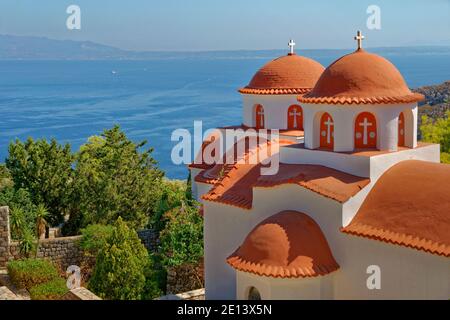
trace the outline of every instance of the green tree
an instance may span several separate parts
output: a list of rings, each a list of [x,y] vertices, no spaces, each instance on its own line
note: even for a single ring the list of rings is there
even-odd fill
[[[166,221],[165,213],[175,208],[180,207],[184,203],[191,203],[187,198],[188,193],[185,182],[181,180],[173,180],[163,179],[163,180],[160,186],[160,195],[156,205],[155,206],[154,214],[150,222],[151,228],[158,232],[162,231],[165,227]]]
[[[107,225],[93,224],[95,225],[90,225],[85,228],[81,229],[82,237],[80,241],[79,245],[84,252],[88,256],[96,257],[101,249],[105,246],[114,229],[113,225]]]
[[[29,258],[33,252],[37,255],[36,240],[35,242],[36,238],[35,236],[29,228],[24,228],[21,233],[19,240],[19,252],[20,252],[22,256]]]
[[[6,187],[11,187],[13,184],[10,173],[4,164],[0,164],[0,191]]]
[[[34,140],[30,138],[24,143],[19,140],[17,140],[9,145],[9,154],[6,160],[6,166],[12,178],[16,189],[24,188],[29,192],[34,204],[43,203],[49,209],[49,223],[54,224],[62,223],[70,197],[70,185],[73,175],[72,165],[73,157],[69,143],[63,146],[58,144],[53,138],[50,143],[44,139]]]
[[[149,263],[145,270],[145,277],[146,279],[142,297],[143,300],[152,300],[161,296],[165,294],[167,274],[165,270],[161,265],[159,259],[159,255],[155,254],[150,255]]]
[[[114,230],[104,246],[99,252],[92,277],[89,282],[89,288],[98,295],[103,298],[115,300],[128,300],[141,299],[146,286],[146,269],[149,263],[149,257],[146,249],[138,237],[136,232],[127,226],[120,216],[114,225]]]
[[[45,220],[47,219],[49,214],[44,204],[39,204],[36,209],[36,215],[35,213],[36,221],[36,227],[37,237],[40,238],[40,236],[46,232],[47,221]]]
[[[203,256],[203,218],[199,215],[197,206],[187,206],[183,205],[166,213],[167,222],[166,227],[160,234],[160,252],[163,256],[163,264],[166,266],[179,266],[185,264],[196,264]]]
[[[22,255],[28,258],[36,248],[35,242],[36,240],[35,233],[36,235],[36,208],[32,202],[28,192],[24,189],[20,189],[16,190],[11,187],[7,187],[0,191],[0,206],[9,206],[10,210],[10,224],[11,238],[19,241],[19,250]]]
[[[39,204],[36,209],[36,234],[37,238],[36,257],[36,259],[39,251],[39,249],[41,236],[45,237],[47,222],[46,218],[47,219],[49,215],[49,214],[46,208],[43,204]]]
[[[441,162],[446,163],[450,163],[450,111],[446,112],[446,117],[438,119],[434,121],[426,116],[422,116],[422,124],[420,128],[422,136],[423,141],[435,143],[439,143],[441,147]]]
[[[75,214],[70,218],[76,220],[77,227],[83,227],[87,225],[96,223],[107,224],[113,223],[118,217],[122,217],[125,222],[130,226],[137,229],[147,225],[159,195],[159,188],[163,174],[157,167],[152,155],[153,148],[141,151],[146,141],[136,144],[129,140],[119,127],[115,125],[112,129],[104,131],[102,135],[90,137],[87,143],[81,147],[76,159],[75,178],[75,196],[73,201],[78,209],[71,211]]]
[[[11,237],[15,240],[20,240],[24,229],[28,229],[31,234],[35,234],[35,221],[36,207],[33,203],[27,190],[23,189],[19,189],[17,190],[12,187],[6,187],[0,191],[0,206],[8,206],[10,209],[10,215]]]

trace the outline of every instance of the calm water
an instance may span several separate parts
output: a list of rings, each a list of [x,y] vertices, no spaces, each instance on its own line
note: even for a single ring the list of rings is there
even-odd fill
[[[169,158],[173,144],[170,140],[171,132],[178,127],[192,130],[193,120],[203,120],[204,127],[208,128],[241,123],[241,103],[237,88],[247,83],[255,71],[267,61],[268,57],[233,56],[226,58],[181,59],[150,61],[0,61],[0,161],[4,160],[9,142],[16,138],[25,139],[29,136],[35,137],[56,138],[62,142],[70,142],[75,151],[90,136],[119,123],[129,137],[137,141],[148,140],[149,145],[155,148],[154,155],[170,178],[185,178],[187,173],[185,166],[174,166]],[[450,79],[450,53],[412,52],[405,50],[400,53],[384,52],[386,56],[401,70],[410,87],[439,83]],[[344,53],[337,51],[311,51],[308,55],[327,65]]]

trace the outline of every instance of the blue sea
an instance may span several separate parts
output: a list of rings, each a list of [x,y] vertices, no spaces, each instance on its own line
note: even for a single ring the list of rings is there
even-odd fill
[[[241,123],[241,99],[236,89],[248,83],[255,71],[270,59],[282,55],[282,51],[266,51],[262,52],[238,52],[196,55],[191,53],[185,57],[178,55],[171,58],[142,61],[0,61],[0,162],[5,159],[9,142],[15,139],[38,138],[56,138],[59,142],[70,142],[74,151],[92,135],[98,134],[118,123],[129,137],[135,141],[148,140],[148,146],[154,147],[154,156],[168,177],[184,179],[187,175],[186,167],[172,164],[170,154],[175,143],[171,141],[171,132],[178,128],[185,128],[192,131],[194,120],[202,120],[204,129]],[[377,53],[386,57],[399,68],[411,88],[443,82],[450,79],[450,50],[418,49],[403,48],[399,49],[376,49]],[[326,66],[349,50],[306,50],[303,54],[317,60]]]

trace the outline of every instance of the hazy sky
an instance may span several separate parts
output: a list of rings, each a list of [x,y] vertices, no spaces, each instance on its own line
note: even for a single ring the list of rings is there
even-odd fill
[[[294,38],[299,48],[350,48],[355,46],[353,37],[356,30],[361,29],[366,36],[365,45],[369,47],[379,46],[436,45],[450,45],[450,0],[245,0],[44,0],[0,0],[0,33],[4,34],[44,36],[57,39],[89,40],[126,49],[141,50],[222,50],[245,49],[267,49],[284,48],[289,38]],[[67,14],[65,9],[72,4],[80,5],[81,11],[81,30],[69,31],[66,27]],[[378,5],[381,10],[381,30],[368,30],[366,26],[368,16],[366,12],[368,5]]]

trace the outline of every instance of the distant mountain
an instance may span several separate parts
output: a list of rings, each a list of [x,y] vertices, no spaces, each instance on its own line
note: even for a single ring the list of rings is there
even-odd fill
[[[88,41],[54,40],[43,37],[15,36],[7,35],[0,35],[0,59],[7,60],[50,60],[85,60],[108,59],[119,59],[128,55],[127,51],[104,45],[102,45]]]
[[[222,51],[195,51],[175,52],[153,51],[133,51],[121,49],[88,41],[56,40],[43,37],[0,35],[0,60],[139,60],[184,59],[240,59],[271,58],[285,54],[287,50],[244,50]],[[399,55],[403,54],[407,49],[409,54],[413,53],[423,55],[428,53],[439,54],[450,54],[450,46],[423,46],[419,47],[398,47],[370,48],[370,52],[381,53],[385,56]],[[302,49],[303,54],[307,56],[313,56],[317,58],[331,53],[337,56],[350,52],[353,49],[322,49],[318,50],[312,49]]]

